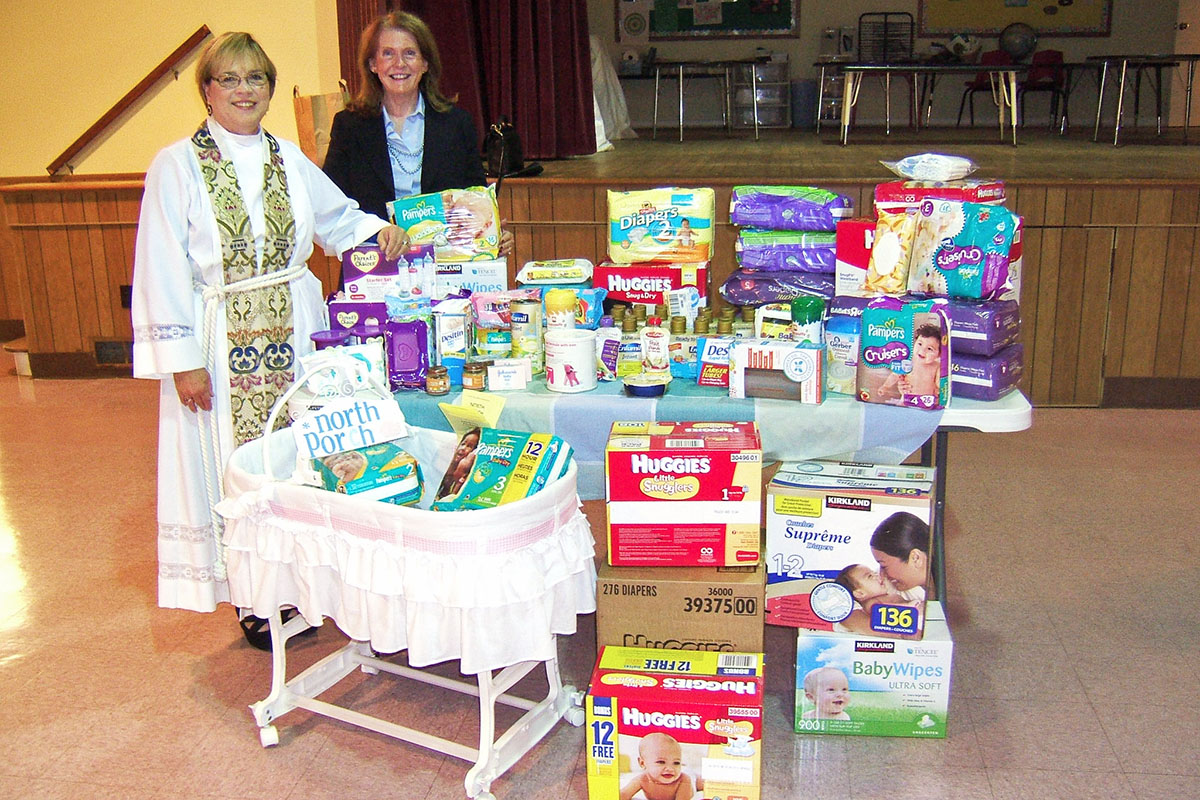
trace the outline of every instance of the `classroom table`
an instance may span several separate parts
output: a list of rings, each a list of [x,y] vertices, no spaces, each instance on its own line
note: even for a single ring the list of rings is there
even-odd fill
[[[729,60],[653,61],[654,97],[652,139],[657,136],[660,91],[662,76],[676,77],[678,85],[679,141],[683,142],[685,113],[685,87],[687,78],[716,78],[720,80],[722,93],[722,120],[727,133],[731,130],[732,110],[730,101],[733,72],[738,66],[760,63],[753,59]],[[755,139],[759,139],[757,70],[752,68],[750,72],[755,124]]]
[[[1086,60],[1100,64],[1100,81],[1093,139],[1098,142],[1104,98],[1104,91],[1109,71],[1118,70],[1117,106],[1114,126],[1113,145],[1118,147],[1122,125],[1124,95],[1128,70],[1133,66],[1136,76],[1134,124],[1137,120],[1141,74],[1150,69],[1154,76],[1152,85],[1156,95],[1157,135],[1162,134],[1162,74],[1165,69],[1183,67],[1185,71],[1185,112],[1184,139],[1186,143],[1190,126],[1191,101],[1197,62],[1200,62],[1200,53],[1182,53],[1178,54],[1106,54],[1090,56]]]
[[[1007,129],[1011,128],[1011,142],[1016,147],[1018,120],[1017,112],[1018,76],[1028,71],[1028,65],[933,64],[925,63],[905,63],[873,64],[852,62],[835,64],[845,76],[841,126],[841,145],[847,145],[853,111],[863,79],[867,75],[881,76],[885,82],[886,133],[890,135],[890,78],[897,75],[911,78],[914,127],[919,126],[921,101],[918,97],[918,85],[925,84],[928,88],[925,102],[931,103],[933,85],[939,76],[956,74],[974,75],[985,71],[991,80],[993,99],[998,109],[1000,141],[1005,141]]]
[[[766,463],[819,459],[835,459],[896,465],[920,449],[922,464],[937,467],[931,529],[933,540],[932,558],[937,591],[944,594],[945,576],[944,540],[949,434],[957,432],[1003,433],[1024,430],[1031,425],[1032,408],[1027,398],[1016,390],[993,402],[953,398],[945,410],[933,411],[863,403],[848,395],[829,394],[820,406],[767,398],[731,399],[723,390],[676,379],[662,398],[634,398],[625,396],[620,382],[600,383],[595,390],[571,395],[547,390],[544,380],[536,378],[525,390],[498,393],[507,399],[497,425],[502,428],[548,432],[561,436],[573,447],[578,470],[578,490],[581,500],[605,498],[604,449],[612,422],[622,420],[685,421],[758,421]],[[395,398],[409,423],[430,429],[451,430],[439,404],[456,402],[458,391],[439,397],[417,392],[398,392]]]

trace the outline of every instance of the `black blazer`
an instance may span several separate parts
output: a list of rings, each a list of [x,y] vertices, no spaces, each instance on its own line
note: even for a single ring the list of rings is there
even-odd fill
[[[366,117],[346,109],[335,115],[331,129],[331,138],[323,170],[347,196],[357,201],[363,210],[388,220],[386,204],[396,198],[388,153],[382,112]],[[478,134],[472,116],[462,109],[454,107],[445,112],[435,111],[426,100],[425,111],[424,153],[422,164],[421,193],[486,185],[486,178],[480,153]]]

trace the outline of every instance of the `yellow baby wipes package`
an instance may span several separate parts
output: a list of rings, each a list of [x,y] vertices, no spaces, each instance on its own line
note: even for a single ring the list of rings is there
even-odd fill
[[[435,260],[438,264],[497,259],[499,255],[500,230],[498,205],[493,191],[486,187],[473,187],[418,195],[398,199],[388,204],[389,214],[397,225],[405,230],[412,245],[433,244]]]
[[[646,190],[607,193],[610,229],[608,253],[611,261],[620,264],[647,262],[692,262],[709,260],[713,246],[715,195],[712,188],[659,188]]]

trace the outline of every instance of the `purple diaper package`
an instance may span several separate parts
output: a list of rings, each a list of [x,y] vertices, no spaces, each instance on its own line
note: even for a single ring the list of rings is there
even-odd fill
[[[954,396],[959,397],[993,402],[1016,388],[1023,374],[1023,345],[1015,342],[989,357],[963,354],[955,351],[951,377]]]
[[[734,271],[719,289],[721,296],[732,305],[746,305],[759,306],[767,303],[786,302],[802,294],[815,295],[828,299],[833,296],[834,278],[832,274],[796,272],[757,272],[740,269]]]
[[[971,354],[977,356],[991,356],[1018,339],[1020,324],[1020,310],[1016,300],[974,302],[960,299],[951,299],[948,314],[951,321],[951,339],[956,358],[961,354]]]
[[[778,230],[819,231],[834,231],[838,220],[852,216],[853,209],[850,198],[822,189],[804,186],[782,186],[743,185],[733,187],[730,206],[730,222],[735,225]]]
[[[1018,226],[1018,216],[1002,206],[937,199],[926,199],[921,202],[916,215],[916,225],[908,272],[908,291],[937,296],[989,299],[999,296],[1009,283],[1010,253]]]
[[[429,363],[430,338],[428,325],[424,319],[402,321],[390,320],[384,323],[387,367],[390,384],[393,390],[424,388],[425,378]]]
[[[832,273],[836,272],[836,233],[830,232],[776,231],[750,229],[740,231],[735,244],[735,253],[741,268],[768,271],[794,271]]]

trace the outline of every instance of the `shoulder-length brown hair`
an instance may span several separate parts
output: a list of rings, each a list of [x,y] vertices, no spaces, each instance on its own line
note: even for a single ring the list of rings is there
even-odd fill
[[[370,68],[370,63],[378,48],[381,33],[386,30],[404,31],[412,35],[427,65],[427,70],[420,80],[419,87],[429,105],[438,111],[448,111],[456,98],[446,98],[440,87],[442,64],[435,38],[426,23],[416,15],[401,11],[395,11],[377,18],[362,33],[358,54],[358,67],[360,75],[360,87],[352,101],[348,105],[351,110],[364,115],[375,115],[380,113],[383,95],[382,85],[378,77]]]

